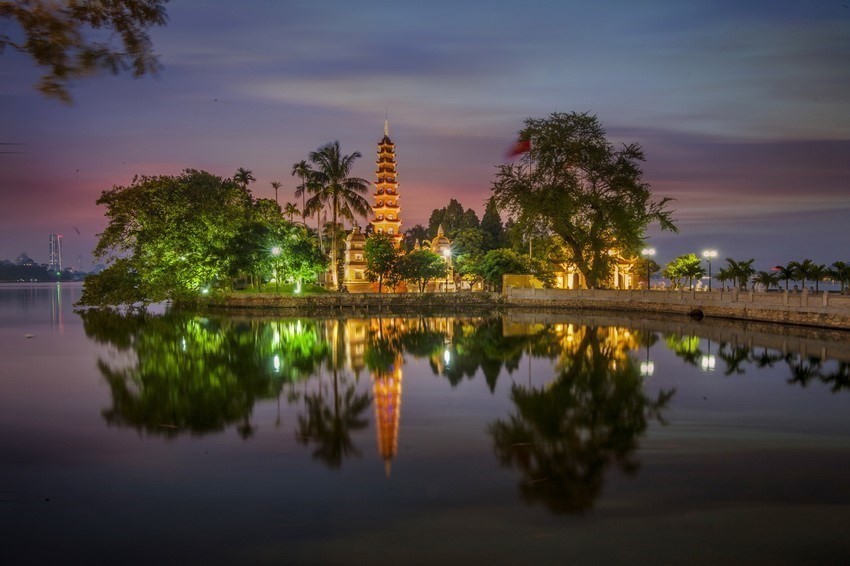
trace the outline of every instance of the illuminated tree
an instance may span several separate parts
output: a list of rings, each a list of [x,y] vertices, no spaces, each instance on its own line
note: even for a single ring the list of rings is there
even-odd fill
[[[366,274],[369,281],[378,281],[378,293],[382,293],[382,287],[385,281],[393,288],[401,279],[399,268],[400,257],[393,240],[388,234],[372,234],[366,241],[364,248],[364,257],[366,264]]]
[[[500,165],[492,187],[495,202],[513,215],[523,230],[537,226],[561,237],[570,252],[571,260],[584,276],[589,287],[598,287],[609,275],[614,257],[608,252],[614,248],[627,255],[637,255],[644,242],[646,226],[657,221],[663,230],[677,231],[667,207],[671,199],[652,200],[649,185],[644,182],[640,162],[644,160],[643,150],[636,142],[617,149],[606,139],[606,133],[596,117],[583,113],[554,113],[545,119],[526,119],[524,128],[519,133],[519,140],[529,140],[531,149],[518,162]]]
[[[29,55],[37,65],[49,69],[38,84],[38,90],[46,96],[70,103],[69,85],[72,81],[93,76],[105,70],[115,75],[122,71],[130,71],[134,77],[156,72],[160,67],[147,31],[150,27],[165,25],[167,18],[164,5],[168,0],[69,0],[62,2],[47,0],[14,0],[0,2],[0,20],[10,20],[20,27],[23,36],[19,39],[0,34],[0,54],[7,47]],[[111,39],[103,42],[103,37],[119,39],[120,46],[113,43]]]
[[[423,293],[429,281],[446,276],[447,267],[446,262],[440,255],[425,249],[419,249],[408,253],[399,259],[399,263],[398,270],[402,279],[415,282],[418,287],[420,293]]]
[[[103,192],[96,204],[106,206],[107,227],[100,235],[93,254],[98,259],[104,259],[111,264],[105,272],[89,277],[84,286],[81,304],[94,305],[152,302],[194,295],[203,290],[216,286],[229,286],[229,275],[233,270],[233,242],[250,216],[251,198],[246,188],[206,172],[186,169],[180,176],[138,177],[128,186],[116,186]],[[107,279],[112,282],[125,281],[117,287],[126,290],[122,295],[106,290],[104,283]]]

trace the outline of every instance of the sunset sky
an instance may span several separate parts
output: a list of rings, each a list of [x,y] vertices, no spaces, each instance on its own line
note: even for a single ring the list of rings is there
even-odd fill
[[[39,262],[47,262],[48,233],[65,235],[65,265],[90,269],[90,252],[106,221],[95,201],[103,189],[129,183],[134,175],[174,174],[191,167],[230,177],[239,166],[254,171],[254,196],[273,197],[270,181],[282,180],[281,203],[291,199],[296,182],[290,167],[322,144],[339,139],[344,152],[362,152],[354,173],[373,181],[376,144],[382,136],[385,111],[397,150],[403,229],[422,222],[453,197],[482,214],[494,172],[526,117],[543,117],[553,111],[596,113],[615,142],[638,141],[646,150],[645,176],[657,197],[674,196],[680,235],[649,232],[662,264],[679,254],[714,247],[722,258],[755,258],[758,269],[808,257],[824,263],[850,260],[850,12],[848,0],[658,1],[370,1],[174,0],[167,6],[169,24],[151,32],[163,69],[155,78],[99,77],[73,85],[71,107],[43,97],[32,88],[40,73],[27,58],[8,51],[0,56],[0,143],[0,165],[0,259],[13,259],[23,251]],[[12,24],[3,22],[0,33],[15,34]]]

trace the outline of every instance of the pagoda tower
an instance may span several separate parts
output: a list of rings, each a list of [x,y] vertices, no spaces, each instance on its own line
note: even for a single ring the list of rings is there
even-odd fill
[[[383,233],[391,236],[397,247],[401,244],[402,238],[397,176],[395,154],[395,146],[389,136],[388,120],[385,120],[384,136],[378,145],[376,168],[377,181],[375,185],[375,204],[373,208],[374,218],[371,222],[375,233]]]

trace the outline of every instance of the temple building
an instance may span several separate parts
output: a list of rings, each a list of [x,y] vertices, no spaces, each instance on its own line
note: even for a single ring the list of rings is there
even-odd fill
[[[366,237],[361,231],[360,227],[356,226],[346,238],[345,242],[344,263],[344,272],[343,283],[347,291],[356,293],[371,292],[371,284],[366,275],[365,247]]]
[[[373,195],[376,203],[373,207],[374,219],[370,221],[376,234],[384,233],[392,237],[398,248],[401,244],[402,238],[398,186],[398,177],[396,169],[395,146],[389,136],[388,120],[385,120],[384,131],[384,136],[378,144],[375,191]]]

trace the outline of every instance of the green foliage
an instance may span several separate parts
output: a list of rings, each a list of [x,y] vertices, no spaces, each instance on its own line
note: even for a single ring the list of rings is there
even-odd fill
[[[138,301],[158,301],[194,294],[205,287],[229,284],[228,276],[233,270],[233,242],[250,216],[251,198],[246,189],[232,182],[202,171],[186,170],[180,176],[136,177],[128,187],[116,186],[103,192],[97,203],[105,206],[109,223],[100,237],[94,252],[96,258],[114,262],[107,277],[113,282],[124,276],[133,283],[133,292],[122,297],[116,291],[109,294],[109,302],[132,303]],[[84,296],[95,304],[104,304],[106,295],[93,293],[96,288],[105,289],[96,281],[86,284],[89,292]],[[130,284],[118,286],[129,292]]]
[[[706,270],[702,265],[702,260],[696,256],[696,254],[691,253],[679,256],[667,264],[662,273],[664,277],[670,279],[674,288],[681,288],[684,280],[688,281],[687,287],[692,289],[693,279],[700,278],[706,274]]]
[[[452,241],[460,230],[479,227],[479,220],[476,213],[471,208],[464,210],[463,206],[455,199],[451,199],[448,205],[440,209],[434,209],[429,219],[429,238],[435,237],[439,226],[442,225],[446,236]]]
[[[780,273],[771,271],[771,272],[761,270],[755,273],[753,280],[754,283],[764,285],[767,290],[774,286],[778,287],[780,280]]]
[[[431,280],[446,276],[446,261],[439,255],[426,249],[415,250],[401,257],[399,264],[399,273],[404,280],[416,282],[420,293],[424,291],[427,284]]]
[[[747,260],[735,260],[731,258],[726,258],[727,266],[731,278],[736,284],[739,290],[746,290],[750,279],[756,272],[755,268],[752,265],[755,261],[753,257]]]
[[[481,220],[480,227],[485,235],[482,245],[482,251],[487,251],[503,247],[507,244],[505,230],[498,207],[494,199],[490,197],[487,201],[484,214]]]
[[[496,249],[488,252],[483,256],[477,267],[478,273],[487,284],[497,291],[502,291],[502,277],[506,274],[531,274],[532,270],[527,261],[513,251],[508,249]]]
[[[850,263],[846,262],[837,261],[832,263],[828,271],[827,275],[829,279],[840,284],[840,288],[842,295],[845,291],[848,283],[850,283]]]
[[[165,25],[167,18],[164,6],[168,0],[96,0],[59,2],[46,0],[15,0],[0,2],[0,20],[10,20],[19,25],[23,34],[23,42],[15,42],[7,35],[0,35],[0,54],[7,47],[31,56],[37,65],[48,69],[38,84],[38,90],[47,97],[55,98],[67,103],[72,101],[67,87],[73,81],[107,71],[113,74],[130,70],[135,78],[160,69],[148,33],[149,27]],[[97,39],[87,38],[86,32],[94,30]],[[120,39],[120,46],[112,44],[112,38]],[[103,35],[100,30],[111,32]]]
[[[196,170],[187,170],[180,176],[138,177],[127,187],[116,186],[102,193],[98,203],[106,206],[109,223],[101,235],[94,252],[96,258],[104,258],[112,264],[102,273],[86,281],[80,304],[97,305],[142,303],[192,297],[204,290],[229,287],[231,278],[243,273],[250,274],[257,286],[276,269],[285,279],[298,280],[313,277],[324,269],[326,261],[307,231],[284,220],[276,203],[268,199],[253,201],[247,188],[234,181]],[[271,250],[276,247],[282,252],[273,258]]]
[[[404,245],[407,252],[413,250],[416,244],[423,242],[429,239],[428,229],[419,223],[406,230],[404,234]]]
[[[559,235],[571,252],[571,260],[585,277],[589,287],[597,287],[608,277],[614,258],[607,252],[614,248],[626,255],[636,255],[643,243],[646,226],[657,221],[663,230],[676,231],[668,205],[672,199],[651,200],[650,186],[644,182],[640,162],[645,159],[641,148],[636,142],[617,149],[606,139],[604,130],[595,115],[554,113],[545,119],[526,119],[524,128],[519,133],[519,139],[531,140],[532,148],[519,162],[500,165],[491,189],[496,203],[512,214],[523,233],[534,227]]]
[[[788,266],[794,275],[795,279],[801,281],[802,287],[805,290],[807,281],[815,283],[815,291],[819,289],[819,282],[823,280],[828,274],[827,267],[823,264],[816,264],[812,259],[806,259],[801,262],[797,261],[789,262]]]
[[[372,234],[366,241],[364,248],[364,257],[366,264],[366,274],[369,281],[378,281],[378,292],[381,293],[384,282],[387,282],[390,286],[394,286],[402,279],[399,270],[399,264],[400,256],[391,237],[386,234]]]

